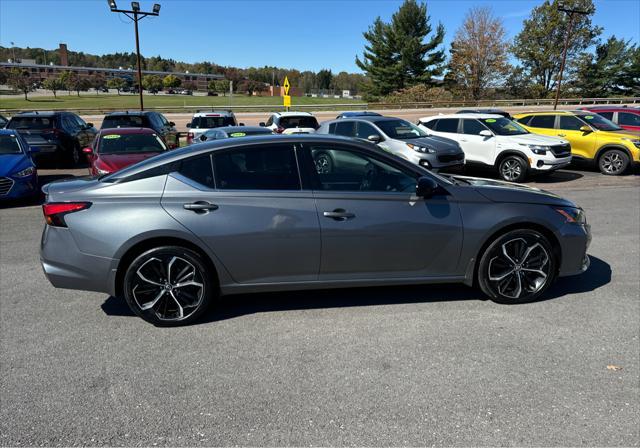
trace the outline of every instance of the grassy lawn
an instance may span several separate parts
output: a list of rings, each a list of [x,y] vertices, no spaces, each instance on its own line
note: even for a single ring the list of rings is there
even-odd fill
[[[71,96],[64,92],[58,94],[57,98],[45,96],[34,96],[25,101],[23,96],[7,97],[0,98],[0,109],[52,110],[57,109],[88,110],[99,111],[105,109],[137,109],[139,102],[138,96],[131,94],[114,95],[110,94],[83,94],[79,97],[74,92]],[[185,106],[219,107],[240,106],[270,106],[282,104],[282,97],[258,97],[242,95],[234,95],[232,99],[228,97],[187,96],[175,95],[144,95],[144,107],[163,107],[174,108],[178,111]],[[327,106],[334,104],[362,103],[362,101],[351,100],[347,99],[298,97],[292,97],[292,107],[313,104]]]

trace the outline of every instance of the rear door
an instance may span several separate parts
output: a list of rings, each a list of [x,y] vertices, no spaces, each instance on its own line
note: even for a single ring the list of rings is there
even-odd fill
[[[526,122],[525,126],[533,133],[552,136],[556,136],[558,132],[555,125],[556,119],[556,115],[552,114],[546,114],[544,115],[535,115],[530,117]],[[520,122],[524,124],[524,120]]]
[[[619,111],[617,114],[617,124],[625,129],[635,131],[640,131],[640,113],[626,112]]]
[[[464,152],[467,161],[483,163],[484,164],[493,165],[495,161],[496,143],[496,137],[487,137],[478,134],[484,130],[489,129],[476,119],[465,118],[461,120],[460,134],[457,139]]]
[[[332,143],[313,143],[304,146],[308,152],[305,157],[313,157],[315,153],[331,152],[336,157],[333,172],[319,173],[313,169],[307,169],[314,189],[322,238],[322,250],[320,274],[320,280],[384,279],[454,275],[462,242],[461,220],[458,205],[450,196],[440,195],[427,200],[414,197],[417,178],[415,173],[384,158],[355,147]]]
[[[177,171],[169,175],[162,200],[162,206],[177,220],[203,241],[222,263],[235,281],[242,284],[308,281],[317,279],[320,261],[320,230],[312,192],[308,189],[302,189],[295,147],[291,144],[273,144],[235,148],[194,157],[182,162]]]

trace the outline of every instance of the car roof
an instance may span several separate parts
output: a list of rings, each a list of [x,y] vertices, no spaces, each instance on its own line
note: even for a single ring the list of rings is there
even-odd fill
[[[308,112],[296,111],[290,111],[286,112],[276,112],[272,114],[280,117],[293,116],[313,116],[312,114]]]
[[[491,111],[499,111],[505,113],[506,113],[506,111],[502,109],[494,108],[471,108],[469,109],[462,109],[457,112],[458,114],[463,113],[488,113]]]
[[[382,116],[382,115],[376,112],[368,111],[344,111],[346,112],[342,112],[337,116],[340,117],[349,117],[369,116]]]
[[[64,113],[64,111],[23,111],[25,112],[20,112],[12,117],[10,118],[17,117],[36,117],[41,116],[50,117],[55,115]]]
[[[640,113],[640,107],[615,106],[585,106],[579,110],[587,110],[595,112],[600,111],[612,111],[629,112]]]
[[[156,131],[148,128],[136,127],[124,127],[120,128],[108,128],[99,130],[99,135],[115,135],[136,134],[156,134]]]
[[[17,135],[19,134],[16,130],[12,129],[0,129],[0,135]]]
[[[475,119],[506,118],[501,115],[497,114],[481,113],[465,113],[463,114],[457,113],[453,114],[443,114],[431,116],[423,117],[418,120],[423,121],[431,121],[435,119],[441,119],[445,118],[450,119],[464,119],[462,118],[471,119]]]
[[[105,117],[118,116],[126,115],[137,116],[145,115],[151,113],[151,111],[145,111],[134,110],[130,111],[118,111],[110,112],[105,114]]]
[[[198,111],[192,116],[195,117],[209,116],[213,113],[213,116],[232,116],[234,115],[233,111],[229,110],[210,110],[206,111]]]

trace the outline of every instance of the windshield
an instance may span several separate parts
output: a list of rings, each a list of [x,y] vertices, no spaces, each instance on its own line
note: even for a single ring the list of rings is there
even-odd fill
[[[506,118],[487,118],[479,120],[492,130],[495,134],[500,135],[517,135],[528,134],[529,132],[525,129],[515,122]]]
[[[287,116],[285,117],[281,117],[279,121],[279,126],[286,129],[298,127],[301,128],[310,128],[317,129],[319,126],[317,121],[315,117],[307,116]]]
[[[0,154],[16,154],[21,153],[21,150],[19,144],[15,135],[0,135]]]
[[[421,129],[409,122],[404,120],[396,119],[398,120],[392,120],[376,121],[375,124],[390,138],[403,140],[429,136],[428,134]]]
[[[118,116],[106,116],[102,124],[101,129],[117,128],[126,127],[145,127],[143,117],[139,115],[122,115]]]
[[[12,129],[45,129],[53,127],[53,122],[51,117],[15,117],[8,123],[7,128]]]
[[[232,126],[236,125],[235,119],[233,117],[225,116],[202,116],[198,117],[194,117],[191,123],[191,128],[200,129],[208,129],[227,126]]]
[[[586,115],[578,114],[576,116],[582,119],[595,128],[599,130],[606,131],[614,131],[621,130],[623,129],[609,120],[597,114]]]
[[[161,152],[166,151],[166,147],[156,134],[109,134],[101,137],[99,145],[99,154],[138,153]]]

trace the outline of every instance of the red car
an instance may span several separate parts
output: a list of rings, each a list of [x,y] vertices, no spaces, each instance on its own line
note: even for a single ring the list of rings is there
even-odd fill
[[[90,175],[101,175],[108,174],[168,150],[164,142],[154,130],[146,128],[115,128],[100,130],[91,147],[84,148],[83,152],[88,156]]]
[[[589,107],[583,107],[581,109],[596,113],[611,121],[626,130],[640,132],[640,108],[636,107],[608,106],[593,106]]]

